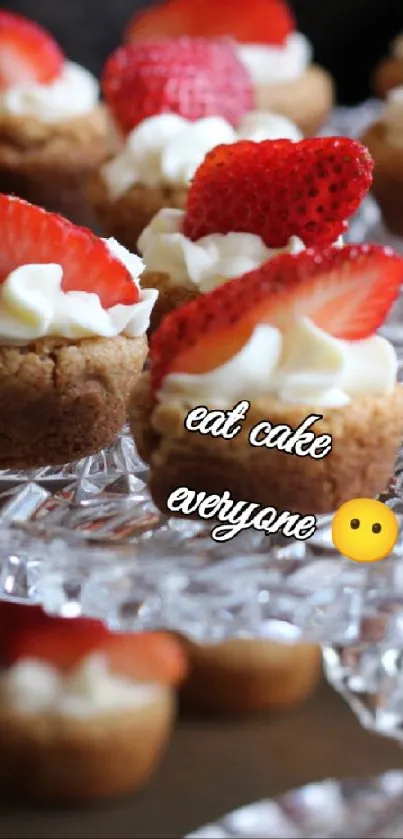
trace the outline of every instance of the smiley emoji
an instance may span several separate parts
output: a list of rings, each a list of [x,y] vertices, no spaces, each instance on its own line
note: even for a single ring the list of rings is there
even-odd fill
[[[392,510],[383,503],[373,499],[360,498],[349,501],[342,505],[333,517],[332,526],[332,540],[338,551],[346,557],[357,562],[369,563],[379,561],[387,557],[392,551],[398,539],[399,529],[398,521]]]

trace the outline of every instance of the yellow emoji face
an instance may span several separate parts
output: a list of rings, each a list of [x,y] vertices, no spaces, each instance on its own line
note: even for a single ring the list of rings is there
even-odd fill
[[[349,501],[342,505],[333,518],[332,525],[332,539],[335,546],[343,556],[358,562],[375,562],[386,558],[392,551],[398,539],[399,528],[398,521],[394,513],[382,502],[372,499],[359,498]]]

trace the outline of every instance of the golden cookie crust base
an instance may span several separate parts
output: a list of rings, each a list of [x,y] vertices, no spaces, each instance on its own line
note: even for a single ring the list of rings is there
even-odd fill
[[[163,318],[170,312],[175,309],[188,303],[200,295],[198,288],[194,283],[189,282],[185,284],[173,284],[169,274],[161,272],[145,272],[141,277],[141,284],[142,288],[154,288],[159,290],[159,296],[153,308],[150,321],[149,335],[153,333],[159,326]]]
[[[306,644],[288,645],[260,640],[235,639],[216,645],[200,646],[184,640],[189,660],[190,673],[187,680],[181,688],[180,697],[185,709],[211,714],[238,715],[266,711],[275,711],[292,706],[304,700],[316,688],[321,672],[321,652],[316,646]]]
[[[360,139],[368,148],[375,162],[372,191],[379,205],[385,224],[390,231],[399,236],[403,236],[403,148],[394,147],[386,142],[386,126],[382,121],[378,121],[369,127]]]
[[[0,191],[9,194],[15,194],[33,203],[62,214],[78,224],[92,226],[94,218],[85,193],[85,180],[107,157],[111,152],[106,111],[101,104],[88,115],[48,125],[32,117],[24,117],[0,114]]]
[[[373,78],[373,89],[378,98],[385,99],[390,91],[395,88],[403,85],[403,60],[393,57],[388,57],[381,61],[375,71]]]
[[[358,497],[373,497],[383,490],[392,474],[397,451],[403,435],[403,387],[399,384],[389,396],[358,398],[344,408],[330,410],[298,405],[286,405],[273,398],[255,400],[239,433],[232,441],[185,431],[184,421],[187,414],[198,402],[156,405],[151,392],[149,374],[145,372],[137,382],[129,403],[129,419],[140,455],[150,466],[149,480],[151,493],[157,506],[165,512],[168,495],[181,486],[220,495],[227,489],[235,499],[255,502],[263,506],[274,506],[280,511],[288,510],[308,515],[333,512],[345,501]],[[333,448],[329,455],[321,460],[287,454],[278,450],[249,446],[248,437],[249,429],[265,419],[275,425],[285,423],[294,429],[313,412],[325,416],[313,426],[315,434],[332,434]]]
[[[3,791],[15,796],[46,802],[76,802],[125,794],[133,791],[146,782],[156,767],[172,729],[175,710],[174,694],[168,689],[161,689],[161,694],[148,704],[128,710],[119,708],[113,713],[105,713],[83,718],[62,716],[52,713],[23,714],[1,701],[0,706],[0,736],[2,747],[2,759],[0,763],[0,780]]]
[[[315,136],[326,120],[333,106],[335,97],[333,81],[330,75],[324,69],[312,64],[298,80],[280,83],[255,86],[256,108],[263,110],[269,110],[287,117],[297,125],[305,136]]]
[[[92,175],[87,184],[87,191],[88,197],[104,234],[115,238],[132,252],[137,253],[137,244],[139,236],[155,215],[163,208],[185,209],[187,195],[187,188],[177,188],[168,186],[150,187],[140,184],[134,185],[120,197],[114,200],[110,198],[107,187],[99,171]]]
[[[57,339],[42,339],[23,347],[0,347],[0,469],[25,469],[55,464],[64,464],[96,452],[110,444],[125,422],[129,394],[142,370],[147,353],[147,342],[145,337],[131,339],[119,336],[111,339],[98,338],[85,339],[74,343]]]

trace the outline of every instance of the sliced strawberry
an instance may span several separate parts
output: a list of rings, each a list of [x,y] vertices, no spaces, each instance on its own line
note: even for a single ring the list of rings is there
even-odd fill
[[[108,659],[110,668],[121,675],[144,682],[160,682],[166,684],[177,685],[185,678],[187,671],[187,659],[183,648],[179,641],[165,633],[146,633],[141,635],[125,634],[111,635],[108,642],[104,645],[103,650]]]
[[[182,232],[193,241],[212,233],[247,232],[260,236],[270,248],[284,248],[292,235],[297,236],[308,246],[331,245],[346,228],[348,219],[355,213],[372,182],[373,161],[367,149],[355,140],[341,137],[307,139],[296,143],[288,141],[265,141],[258,143],[250,141],[217,147],[210,152],[198,169],[189,190]]]
[[[93,620],[83,619],[48,618],[43,624],[22,626],[11,632],[6,646],[5,655],[6,662],[9,666],[24,658],[33,658],[45,661],[63,670],[71,668],[82,658],[102,645],[109,637],[108,631],[102,623]]]
[[[78,227],[60,216],[46,211],[15,197],[0,194],[0,224],[1,230],[0,253],[0,283],[4,281],[11,272],[22,265],[54,263],[62,265],[63,271],[62,287],[65,292],[72,291],[92,292],[98,296],[104,309],[119,304],[132,304],[137,302],[139,295],[138,290],[129,273],[122,263],[110,253],[105,243],[89,230]]]
[[[6,655],[7,645],[10,637],[21,629],[21,627],[28,628],[32,626],[43,626],[44,613],[40,607],[22,604],[6,601],[0,601],[0,664],[4,663],[4,656]]]
[[[381,326],[398,295],[403,279],[403,259],[390,249],[374,245],[352,245],[341,248],[331,248],[322,252],[306,251],[296,255],[285,254],[269,261],[256,270],[230,281],[169,314],[152,338],[150,356],[153,389],[157,390],[168,373],[202,374],[217,368],[236,355],[244,345],[258,324],[267,323],[282,329],[291,328],[297,317],[304,316],[309,318],[319,327],[336,338],[355,341],[369,337]]]
[[[191,37],[204,35],[204,12],[205,0],[169,0],[169,2],[158,3],[147,9],[143,9],[135,13],[126,28],[124,40],[128,43],[135,43],[157,39],[187,36]]]
[[[243,115],[253,107],[252,81],[230,42],[208,40],[200,38],[178,38],[126,45],[113,52],[105,66],[101,81],[104,96],[115,120],[123,131],[127,133],[146,118],[163,113],[174,113],[191,120],[220,115],[236,126]]]
[[[165,633],[125,634],[112,634],[100,622],[83,619],[52,619],[52,623],[42,627],[29,627],[13,634],[8,645],[6,663],[10,665],[20,660],[29,658],[44,661],[66,672],[79,664],[80,660],[93,653],[98,652],[105,656],[112,671],[128,678],[146,682],[155,681],[174,685],[184,678],[186,671],[186,657],[179,642]]]
[[[0,90],[23,84],[37,83],[44,84],[49,83],[60,74],[64,61],[64,56],[61,50],[50,34],[37,24],[20,16],[0,8]]]
[[[282,45],[289,34],[295,31],[295,21],[291,10],[283,0],[249,0],[245,14],[245,0],[222,0],[218,3],[214,0],[171,0],[135,14],[128,25],[125,36],[127,42],[137,42],[156,38],[185,36],[214,38],[228,36],[241,43],[262,43],[274,45]]]
[[[5,627],[12,631],[18,630],[22,628],[42,626],[52,620],[43,610],[39,605],[34,605],[9,601],[0,601],[0,625]]]

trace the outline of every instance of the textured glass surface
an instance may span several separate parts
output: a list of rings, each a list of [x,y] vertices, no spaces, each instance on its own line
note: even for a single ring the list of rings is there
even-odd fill
[[[403,834],[403,772],[390,772],[369,781],[353,780],[338,781],[331,779],[311,784],[289,792],[275,799],[267,799],[237,810],[225,816],[217,823],[208,825],[188,835],[187,839],[271,839],[359,839],[364,836],[374,839],[400,839]]]
[[[403,669],[400,651],[403,646],[403,533],[391,557],[375,566],[359,566],[341,557],[333,548],[330,537],[330,517],[323,517],[313,539],[308,544],[286,541],[275,543],[254,531],[247,531],[233,541],[219,545],[210,539],[208,525],[198,522],[165,518],[153,505],[146,486],[147,473],[129,433],[124,431],[109,450],[60,469],[48,468],[32,473],[0,473],[0,597],[40,601],[50,612],[71,616],[84,614],[103,619],[112,627],[133,631],[162,627],[177,629],[200,641],[211,642],[234,636],[305,638],[324,645],[328,678],[351,703],[366,726],[403,738]],[[350,241],[371,240],[391,244],[403,251],[403,242],[392,240],[381,225],[377,208],[369,198],[349,227]],[[380,106],[372,101],[357,109],[338,109],[327,133],[358,135],[376,114]],[[399,376],[403,381],[403,311],[399,299],[383,331],[395,343],[401,363]],[[402,517],[403,449],[383,499]]]
[[[322,517],[314,537],[307,543],[285,540],[275,543],[255,531],[245,531],[230,542],[219,544],[210,540],[211,525],[186,519],[167,519],[154,507],[146,487],[146,472],[129,433],[124,432],[110,450],[58,472],[49,470],[35,477],[5,473],[0,477],[0,591],[3,596],[40,600],[48,610],[68,615],[84,613],[99,617],[113,626],[135,631],[162,626],[179,629],[205,642],[245,633],[273,637],[273,630],[281,634],[287,626],[320,643],[352,644],[377,642],[380,637],[400,641],[402,629],[396,617],[403,603],[402,535],[391,557],[373,566],[355,564],[336,553],[330,539],[330,517]],[[402,451],[385,499],[400,515],[403,459]]]

